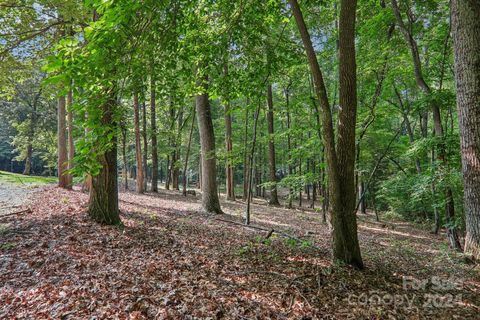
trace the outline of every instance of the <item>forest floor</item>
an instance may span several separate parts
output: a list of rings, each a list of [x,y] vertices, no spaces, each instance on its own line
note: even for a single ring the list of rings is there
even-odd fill
[[[79,190],[67,191],[51,186],[34,189],[23,208],[31,208],[30,212],[0,217],[0,307],[0,319],[321,319],[477,319],[480,312],[480,266],[466,261],[462,255],[449,250],[443,235],[434,235],[401,221],[376,222],[373,215],[359,215],[359,235],[365,267],[363,271],[331,263],[331,244],[328,226],[321,223],[320,214],[310,210],[289,210],[279,207],[270,207],[257,198],[252,208],[252,223],[267,230],[272,228],[302,239],[297,241],[274,234],[266,240],[267,232],[240,225],[245,203],[221,201],[226,215],[211,216],[200,213],[200,195],[185,198],[177,191],[161,190],[159,194],[138,195],[130,192],[120,193],[121,217],[125,227],[101,226],[90,221],[85,213],[88,196]]]

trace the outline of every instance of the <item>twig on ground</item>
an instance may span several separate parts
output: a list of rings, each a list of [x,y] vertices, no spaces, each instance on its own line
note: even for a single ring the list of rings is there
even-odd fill
[[[247,225],[235,221],[217,218],[216,218],[212,220],[214,220],[233,224],[241,226],[245,228],[247,228],[268,232],[266,239],[267,239],[274,233],[279,235],[285,238],[287,238],[301,242],[305,241],[305,239],[302,239],[291,235],[281,231],[278,231],[272,228],[273,229],[262,228],[264,227],[256,226],[251,224]],[[323,249],[319,247],[312,244],[308,246],[310,247],[322,251]]]
[[[1,218],[14,215],[25,213],[30,213],[32,212],[30,208],[27,209],[15,212],[7,213],[9,214],[0,215],[0,219]]]

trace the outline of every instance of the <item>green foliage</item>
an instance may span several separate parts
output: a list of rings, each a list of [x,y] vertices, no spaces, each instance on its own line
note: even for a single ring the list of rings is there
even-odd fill
[[[254,160],[255,185],[268,189],[274,185],[284,194],[295,196],[307,186],[327,184],[328,180],[316,98],[308,66],[290,10],[284,1],[169,1],[147,0],[140,2],[91,0],[83,1],[37,1],[41,12],[18,8],[12,11],[1,7],[3,31],[17,30],[0,43],[0,51],[14,44],[29,27],[52,29],[35,39],[37,47],[44,43],[53,43],[43,53],[24,43],[22,47],[25,57],[12,50],[0,62],[0,93],[2,115],[8,115],[8,144],[0,144],[0,157],[25,160],[27,144],[32,143],[36,157],[48,171],[55,168],[55,99],[70,89],[74,92],[75,143],[76,153],[73,172],[78,176],[99,173],[98,159],[125,135],[126,166],[135,166],[132,97],[138,93],[140,104],[149,106],[150,93],[155,89],[159,157],[162,168],[175,156],[174,169],[183,169],[194,105],[193,96],[205,89],[196,84],[199,77],[208,76],[208,90],[215,133],[218,180],[224,183],[226,163],[233,165],[236,188],[245,180],[244,173],[252,146],[254,114],[259,109]],[[452,188],[458,225],[463,226],[462,187],[460,169],[459,142],[448,18],[449,1],[401,1],[400,10],[418,45],[424,78],[432,92],[427,95],[417,84],[410,49],[398,27],[391,5],[387,2],[368,0],[358,5],[356,33],[358,92],[356,181],[365,183],[367,206],[411,220],[431,221],[434,209],[444,214],[446,187]],[[334,123],[338,123],[338,19],[339,9],[336,1],[305,1],[301,4],[325,79],[328,98],[332,106]],[[200,157],[198,129],[194,126],[188,168],[191,176],[197,175]],[[271,83],[273,90],[275,134],[267,135],[266,106],[266,88]],[[268,142],[271,138],[275,142],[277,183],[268,178]],[[432,105],[439,106],[445,134],[441,138],[433,136]],[[232,121],[233,151],[227,152],[225,142],[225,108],[228,104]],[[39,88],[43,90],[38,108],[34,135],[30,130],[35,119],[31,107],[32,96]],[[438,160],[439,149],[445,145],[446,161]],[[53,18],[38,19],[40,12]],[[39,85],[45,71],[49,77]],[[152,132],[149,127],[146,132],[149,141]],[[147,112],[146,119],[148,124],[152,116]],[[10,78],[6,70],[15,70]],[[146,164],[151,164],[150,151]],[[97,18],[91,21],[94,10]]]

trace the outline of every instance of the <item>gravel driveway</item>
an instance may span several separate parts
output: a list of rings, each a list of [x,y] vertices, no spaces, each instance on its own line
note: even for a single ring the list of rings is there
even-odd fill
[[[28,196],[32,191],[31,186],[23,186],[15,184],[1,182],[0,185],[0,215],[8,213],[14,211],[16,207],[20,206],[25,201]]]

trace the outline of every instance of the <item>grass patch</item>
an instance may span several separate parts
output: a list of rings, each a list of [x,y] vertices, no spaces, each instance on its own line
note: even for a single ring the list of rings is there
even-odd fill
[[[0,171],[0,183],[9,183],[19,185],[42,185],[51,183],[55,183],[57,179],[56,177],[29,176],[8,172]]]

